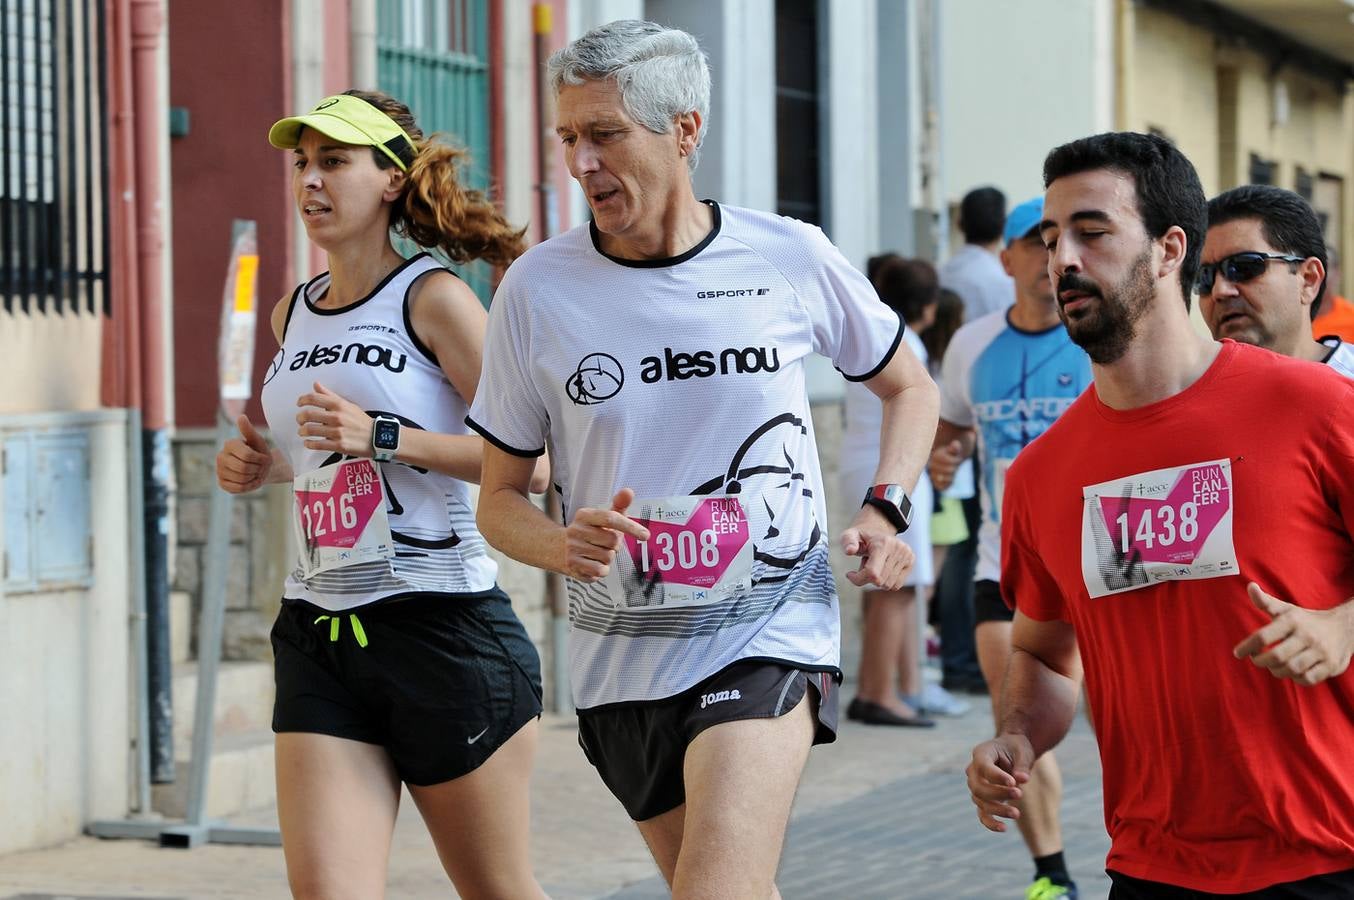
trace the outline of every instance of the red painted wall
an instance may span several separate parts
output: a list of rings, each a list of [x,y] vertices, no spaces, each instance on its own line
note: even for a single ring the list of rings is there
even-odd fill
[[[250,417],[261,423],[257,398],[265,368],[277,348],[267,321],[275,301],[293,287],[289,235],[293,225],[287,159],[266,142],[267,129],[278,118],[291,112],[289,4],[270,0],[233,0],[229,16],[211,4],[169,4],[170,104],[190,111],[190,134],[171,139],[173,242],[173,360],[177,427],[212,426],[217,404],[216,343],[233,218],[255,219],[259,237],[259,320],[255,351],[254,399],[250,405]]]

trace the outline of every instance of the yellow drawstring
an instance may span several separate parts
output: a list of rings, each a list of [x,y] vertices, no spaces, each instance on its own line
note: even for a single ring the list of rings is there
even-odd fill
[[[321,615],[315,619],[313,624],[317,625],[326,620],[330,621],[330,633],[329,638],[331,642],[338,642],[341,624],[341,616]],[[357,642],[361,648],[367,647],[369,642],[364,629],[356,614],[350,614],[349,618],[352,631]]]

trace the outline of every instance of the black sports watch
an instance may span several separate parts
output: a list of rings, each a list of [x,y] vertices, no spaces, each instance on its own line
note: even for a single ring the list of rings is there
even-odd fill
[[[905,532],[909,527],[912,514],[912,504],[903,486],[896,484],[880,484],[872,487],[867,491],[862,506],[872,506],[881,511],[899,533]]]
[[[376,462],[386,462],[393,461],[399,449],[401,424],[398,419],[388,416],[378,415],[373,419],[372,434],[373,457]]]

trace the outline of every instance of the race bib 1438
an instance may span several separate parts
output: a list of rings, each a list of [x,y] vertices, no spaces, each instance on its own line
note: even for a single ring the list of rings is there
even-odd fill
[[[1231,460],[1224,459],[1171,468],[1161,469],[1085,487],[1081,549],[1083,576],[1090,597],[1098,597],[1134,590],[1165,581],[1213,578],[1239,574],[1233,539],[1233,500]]]
[[[294,483],[296,512],[293,522],[300,551],[299,566],[302,578],[310,578],[317,573],[394,556],[394,550],[386,510],[380,474],[373,460],[355,459],[336,463],[297,476]]]
[[[636,500],[626,514],[647,528],[651,536],[646,542],[625,536],[626,548],[618,555],[605,580],[607,590],[617,608],[704,606],[743,596],[750,592],[753,548],[746,514],[737,497],[694,496]]]

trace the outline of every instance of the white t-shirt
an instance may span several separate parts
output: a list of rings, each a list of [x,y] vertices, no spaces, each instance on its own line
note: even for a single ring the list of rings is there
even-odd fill
[[[1328,336],[1320,339],[1321,343],[1331,348],[1331,353],[1322,361],[1328,366],[1348,378],[1354,379],[1354,345],[1336,336]]]
[[[879,463],[879,445],[882,423],[882,402],[864,383],[848,381],[845,388],[844,416],[845,424],[840,456],[841,490],[847,499],[857,496],[863,498],[867,489],[873,485],[873,477]],[[924,470],[910,498],[913,507],[911,523],[901,537],[915,553],[916,561],[903,584],[910,587],[926,587],[934,582],[934,569],[930,535],[930,522],[934,502],[932,484]],[[904,338],[906,343],[925,365],[928,360],[927,349],[911,327],[905,327]]]
[[[966,321],[970,322],[996,311],[1008,309],[1012,305],[1014,294],[1014,282],[1004,269],[997,255],[977,245],[966,244],[940,266],[938,274],[941,286],[957,293],[964,302]]]
[[[583,225],[531,249],[509,268],[491,307],[482,379],[467,422],[506,452],[533,457],[548,447],[567,522],[582,507],[608,508],[615,491],[629,486],[639,498],[736,497],[753,551],[748,588],[737,596],[701,605],[667,604],[666,588],[618,591],[606,581],[588,584],[568,578],[572,687],[577,708],[671,697],[738,660],[751,657],[788,661],[806,669],[838,671],[839,614],[828,554],[825,501],[805,381],[805,359],[814,351],[828,357],[848,378],[867,379],[883,368],[903,339],[900,320],[818,229],[792,219],[712,203],[714,228],[702,242],[677,258],[627,261],[602,254],[591,226]],[[638,555],[618,553],[615,570]]]

